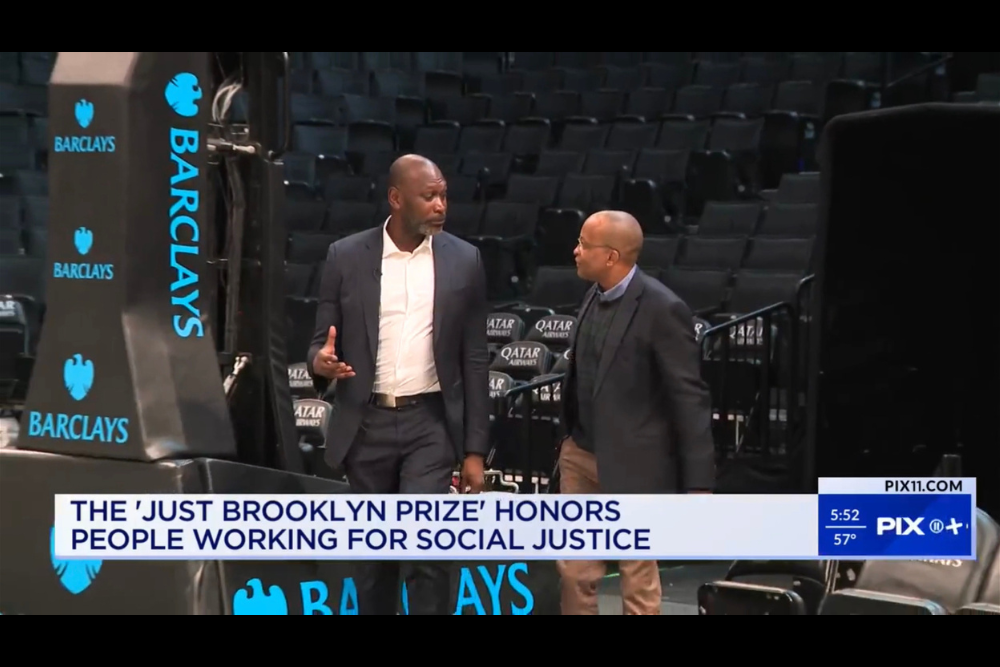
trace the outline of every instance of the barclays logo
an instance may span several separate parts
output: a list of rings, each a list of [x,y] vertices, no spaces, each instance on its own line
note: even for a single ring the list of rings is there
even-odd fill
[[[55,135],[53,151],[59,153],[113,153],[116,149],[116,141],[114,136],[75,135]],[[82,129],[87,130],[92,124],[95,117],[95,108],[93,102],[85,99],[80,99],[75,103],[73,111],[77,125]]]
[[[129,438],[129,419],[125,417],[113,417],[82,414],[48,413],[30,411],[26,413],[27,425],[23,430],[30,437],[44,437],[61,440],[123,444],[127,443]],[[70,397],[77,401],[81,401],[88,396],[93,386],[95,375],[94,363],[77,353],[65,361],[63,368],[63,380]]]
[[[461,569],[454,615],[466,615],[467,609],[477,615],[502,615],[506,609],[511,615],[531,615],[535,607],[534,595],[524,580],[528,574],[528,563],[481,565],[475,568],[465,567]],[[232,615],[290,615],[289,600],[281,587],[272,584],[265,593],[261,579],[253,578],[234,594],[232,602]],[[329,601],[330,589],[324,581],[303,581],[299,585],[303,615],[335,615],[331,603],[336,606],[337,600]],[[359,615],[356,583],[349,576],[342,581],[339,603],[336,615]],[[409,603],[407,587],[404,582],[399,593],[403,616],[409,614]]]
[[[94,108],[93,103],[81,98],[76,104],[74,110],[76,119],[81,128],[86,129],[92,122],[94,115]]]
[[[190,73],[178,73],[168,83],[165,90],[165,98],[168,104],[178,115],[188,118],[196,116],[199,110],[197,102],[203,95],[197,76]]]
[[[94,366],[92,360],[84,360],[81,354],[77,354],[65,361],[63,372],[64,383],[71,397],[75,400],[79,401],[86,397],[92,387],[94,379]]]
[[[99,560],[64,560],[56,557],[55,540],[55,531],[54,526],[50,532],[50,557],[53,568],[62,586],[73,595],[78,595],[91,586],[101,569],[103,561]]]
[[[114,276],[114,264],[105,263],[53,262],[53,277],[59,279],[84,280],[111,280]],[[73,241],[77,252],[82,256],[87,255],[93,246],[94,240],[93,232],[85,227],[80,227],[74,233]]]
[[[275,585],[270,586],[267,593],[264,592],[261,580],[256,578],[246,582],[246,587],[237,591],[233,599],[233,615],[288,615],[288,605],[284,593],[281,588]],[[248,595],[247,588],[250,588],[251,595]]]
[[[80,255],[86,255],[89,251],[93,244],[93,233],[88,229],[84,227],[79,227],[74,234],[74,244]]]
[[[170,265],[175,277],[171,284],[170,304],[173,311],[172,322],[175,334],[181,338],[204,337],[204,329],[200,308],[200,241],[200,223],[198,219],[203,184],[200,181],[201,174],[196,162],[201,146],[199,130],[192,127],[170,127],[170,157],[172,168],[169,185],[171,200],[169,212],[171,244],[170,251]],[[184,118],[192,118],[198,114],[197,101],[203,97],[198,78],[190,73],[180,73],[172,77],[165,90],[166,101],[177,114]]]

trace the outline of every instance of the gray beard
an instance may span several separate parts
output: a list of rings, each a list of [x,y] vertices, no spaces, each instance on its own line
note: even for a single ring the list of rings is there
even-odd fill
[[[433,236],[438,234],[443,229],[427,224],[419,224],[417,228],[418,233],[425,237]]]

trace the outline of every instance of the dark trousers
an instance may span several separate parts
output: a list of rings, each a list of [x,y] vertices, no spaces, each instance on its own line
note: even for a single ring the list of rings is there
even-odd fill
[[[436,393],[416,404],[397,409],[368,406],[359,431],[345,459],[344,468],[353,494],[448,494],[456,464],[456,455],[446,428],[443,399]],[[447,564],[434,562],[409,562],[402,564],[403,579],[407,584],[409,615],[450,615],[451,583]],[[360,562],[356,579],[359,615],[395,615],[400,606],[400,562]]]

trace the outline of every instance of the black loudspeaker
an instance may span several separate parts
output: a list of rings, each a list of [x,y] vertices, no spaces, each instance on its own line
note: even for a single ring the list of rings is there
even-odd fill
[[[944,453],[960,453],[965,474],[977,477],[978,505],[994,515],[999,514],[1000,423],[994,418],[1000,398],[1000,338],[996,333],[996,265],[1000,236],[1000,106],[929,104],[844,115],[829,122],[822,144],[822,200],[817,255],[820,260],[810,308],[813,315],[810,338],[808,444],[816,459],[806,465],[813,477],[930,475]]]

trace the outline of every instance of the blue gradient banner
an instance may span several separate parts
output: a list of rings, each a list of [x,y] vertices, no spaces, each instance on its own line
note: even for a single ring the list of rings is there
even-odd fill
[[[975,558],[974,495],[907,494],[903,495],[832,494],[819,496],[818,537],[818,553],[820,557],[865,559],[907,558],[911,559],[932,558]]]

